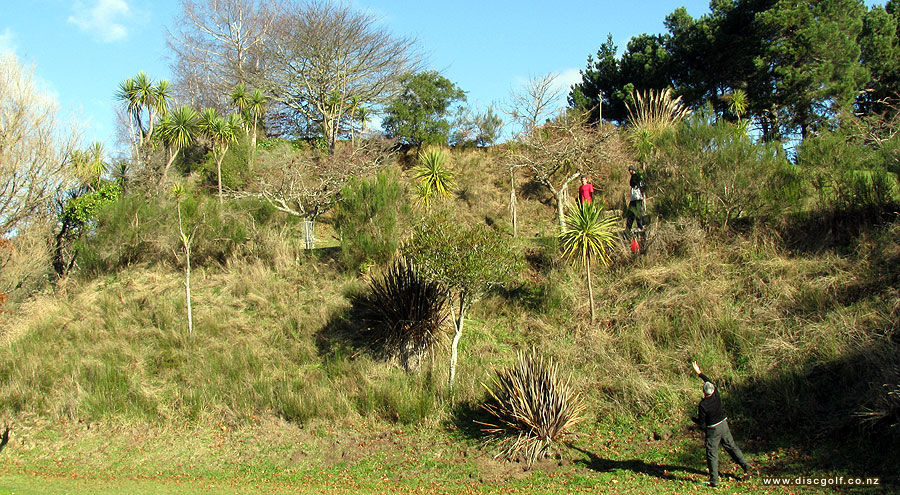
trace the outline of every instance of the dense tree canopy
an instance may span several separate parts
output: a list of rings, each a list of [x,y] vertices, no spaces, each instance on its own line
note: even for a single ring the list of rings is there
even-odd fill
[[[855,103],[855,111],[876,112],[884,108],[878,101],[897,95],[900,69],[898,62],[898,16],[896,2],[892,0],[886,6],[867,9],[860,0],[821,0],[813,3],[790,0],[716,0],[711,3],[709,13],[695,19],[683,8],[676,9],[666,19],[666,33],[657,35],[645,34],[632,38],[620,56],[611,36],[602,44],[595,57],[590,55],[580,84],[575,85],[569,96],[569,105],[590,112],[591,119],[621,122],[628,118],[625,107],[634,91],[671,87],[693,108],[711,104],[718,115],[731,119],[738,117],[729,111],[729,96],[738,89],[748,94],[747,111],[766,139],[804,135],[831,125]]]
[[[456,102],[465,100],[465,93],[453,83],[434,70],[417,73],[409,73],[401,78],[402,92],[395,97],[386,108],[386,117],[382,123],[386,136],[398,138],[403,143],[418,147],[424,144],[444,144],[448,142],[451,126],[447,117],[450,107]]]

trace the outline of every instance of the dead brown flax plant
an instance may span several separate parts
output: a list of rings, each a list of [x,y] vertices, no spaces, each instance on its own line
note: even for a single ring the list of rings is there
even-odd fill
[[[580,394],[573,389],[568,378],[560,378],[558,366],[552,360],[537,356],[533,348],[530,353],[519,352],[516,366],[505,370],[498,370],[490,386],[484,385],[489,394],[489,399],[481,407],[495,418],[492,423],[481,423],[487,433],[501,437],[499,457],[513,458],[519,455],[523,455],[529,467],[538,459],[546,456],[557,442],[578,423],[583,420],[585,406]]]

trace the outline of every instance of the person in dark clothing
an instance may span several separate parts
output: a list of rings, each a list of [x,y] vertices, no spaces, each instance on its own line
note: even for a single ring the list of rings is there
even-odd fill
[[[718,469],[718,451],[720,442],[734,461],[742,467],[745,473],[741,480],[749,478],[750,474],[750,466],[732,437],[717,388],[701,371],[697,363],[692,361],[693,370],[704,381],[703,388],[704,397],[698,405],[698,416],[690,418],[705,431],[706,458],[710,477],[709,486],[714,487],[718,485],[719,478]]]
[[[633,223],[636,219],[638,229],[642,230],[644,226],[643,218],[645,213],[644,200],[644,194],[646,187],[642,174],[638,172],[635,166],[631,165],[628,168],[630,176],[629,184],[630,190],[630,199],[626,217],[626,230],[630,231]]]

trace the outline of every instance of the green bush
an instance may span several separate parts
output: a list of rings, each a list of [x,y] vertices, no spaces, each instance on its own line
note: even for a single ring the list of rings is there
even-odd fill
[[[117,270],[136,263],[168,263],[173,261],[173,249],[179,249],[177,210],[174,200],[164,197],[148,197],[138,193],[125,196],[97,211],[96,227],[75,246],[78,251],[78,266],[88,274],[94,275]],[[247,215],[247,202],[229,202],[221,204],[211,197],[188,194],[181,200],[181,209],[186,233],[196,229],[192,252],[192,262],[198,266],[210,263],[225,263],[229,257],[238,253],[252,236],[251,217]],[[268,214],[263,212],[261,218],[265,218]]]
[[[798,149],[798,164],[808,171],[813,186],[817,194],[818,206],[823,209],[839,212],[870,211],[881,211],[897,203],[898,199],[898,185],[897,174],[890,171],[895,164],[889,149],[880,148],[839,131],[840,132],[824,132],[806,139]]]
[[[760,143],[736,131],[733,125],[723,121],[713,122],[706,114],[700,114],[680,125],[672,138],[657,143],[658,157],[647,166],[651,187],[657,187],[658,193],[650,195],[657,213],[664,218],[696,217],[706,224],[726,225],[742,218],[753,219],[774,214],[796,206],[799,200],[801,177],[792,169],[778,143]]]
[[[95,229],[76,244],[78,255],[77,265],[88,274],[95,275],[115,271],[129,265],[141,262],[160,259],[170,255],[166,249],[166,236],[161,236],[163,226],[171,222],[178,222],[174,217],[174,211],[170,211],[158,201],[149,200],[143,195],[138,193],[123,196],[118,200],[100,209],[97,213],[97,220]]]
[[[373,179],[353,179],[343,189],[335,214],[335,228],[340,233],[342,253],[345,265],[354,269],[371,263],[384,264],[390,259],[399,247],[402,227],[408,220],[410,209],[404,190],[395,176],[387,172],[381,172]]]

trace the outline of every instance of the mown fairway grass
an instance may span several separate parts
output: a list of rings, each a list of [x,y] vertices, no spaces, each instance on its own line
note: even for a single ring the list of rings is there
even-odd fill
[[[129,425],[68,423],[19,427],[0,468],[0,493],[31,494],[64,494],[336,493],[618,493],[653,494],[708,493],[700,434],[685,430],[681,435],[665,440],[628,432],[615,433],[613,426],[582,431],[553,458],[540,463],[531,471],[524,471],[522,463],[494,461],[491,448],[453,428],[398,426],[381,422],[364,422],[356,425],[312,424],[303,428],[272,418],[237,430],[226,428],[157,427]],[[797,448],[761,447],[753,442],[741,442],[763,476],[860,476],[866,473],[829,470],[818,466]],[[759,476],[743,483],[730,477],[738,468],[729,460],[723,462],[723,480],[718,493],[833,493],[833,489],[811,488],[776,488],[765,486]]]

